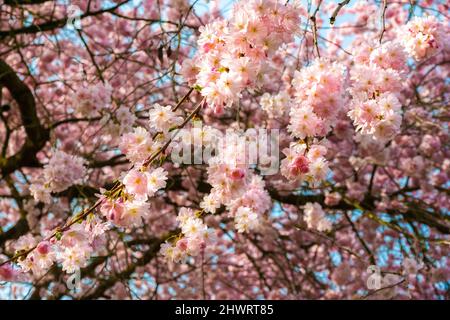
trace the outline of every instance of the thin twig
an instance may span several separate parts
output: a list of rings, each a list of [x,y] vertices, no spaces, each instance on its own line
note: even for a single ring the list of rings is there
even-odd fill
[[[167,141],[163,147],[158,150],[155,154],[151,156],[143,163],[142,167],[146,167],[156,159],[158,155],[165,151],[170,144],[177,135],[179,132],[181,128],[182,128],[197,114],[201,107],[204,101],[204,99],[202,99],[198,104],[194,110],[183,122],[183,123],[176,127],[176,132],[171,139]]]
[[[374,163],[373,167],[369,183],[368,190],[369,194],[371,194],[372,188],[373,187],[373,183],[376,172],[378,166],[375,164]]]
[[[381,25],[382,29],[380,35],[379,42],[381,45],[383,37],[386,30],[386,21],[385,16],[387,8],[387,0],[383,0],[383,6],[381,16]]]
[[[344,212],[344,214],[352,229],[355,234],[362,245],[364,249],[369,256],[369,257],[371,264],[376,265],[376,262],[373,254],[364,240],[360,235],[355,225],[346,212]]]
[[[316,51],[318,57],[321,58],[320,53],[318,45],[317,26],[317,19],[316,17],[322,3],[322,0],[319,0],[316,8],[313,14],[310,18],[313,24],[312,28],[313,36],[313,41]]]
[[[91,59],[91,60],[95,67],[98,75],[100,79],[104,84],[105,82],[105,80],[103,76],[102,72],[95,59],[95,57],[93,53],[89,47],[82,33],[79,29],[76,29],[78,34],[84,45]]]
[[[410,6],[408,16],[407,22],[409,22],[410,21],[414,14],[415,7],[417,3],[416,4],[416,0],[409,0]]]
[[[393,288],[405,282],[406,280],[407,279],[402,279],[402,280],[398,282],[387,286],[376,290],[371,293],[367,294],[367,295],[362,297],[361,299],[364,300],[373,295],[384,290]]]
[[[177,104],[172,111],[175,112],[184,102],[190,95],[194,89],[192,86],[189,90]]]
[[[333,25],[340,10],[352,0],[345,0],[341,2],[340,2],[334,11],[331,17],[330,18],[330,24]]]

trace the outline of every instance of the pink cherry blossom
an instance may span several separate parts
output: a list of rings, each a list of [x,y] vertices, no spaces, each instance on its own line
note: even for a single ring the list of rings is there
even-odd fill
[[[442,1],[397,2],[393,1],[316,1],[308,2],[269,0],[195,1],[73,1],[2,1],[0,25],[0,297],[7,299],[146,299],[150,300],[239,299],[447,299],[450,273],[448,234],[450,158],[449,109],[449,46],[448,5]],[[75,22],[70,18],[75,5],[81,10]]]

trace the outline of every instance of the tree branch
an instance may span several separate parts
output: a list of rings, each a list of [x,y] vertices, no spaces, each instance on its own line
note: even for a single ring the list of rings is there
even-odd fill
[[[0,158],[0,166],[3,176],[13,172],[17,169],[24,166],[36,167],[40,165],[36,158],[36,154],[45,144],[49,138],[49,130],[43,127],[40,122],[37,113],[35,101],[32,92],[25,83],[21,80],[10,66],[4,61],[0,59],[0,84],[8,89],[11,95],[18,105],[23,126],[27,135],[27,139],[21,149],[16,154],[9,158]]]

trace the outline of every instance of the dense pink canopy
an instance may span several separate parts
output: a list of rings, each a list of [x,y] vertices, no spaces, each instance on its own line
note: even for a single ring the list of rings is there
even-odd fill
[[[0,12],[0,297],[10,299],[405,299],[449,299],[450,273],[450,165],[449,106],[450,46],[449,7],[446,1],[309,1],[255,0],[226,1],[146,0],[82,1],[2,0]],[[250,162],[254,145],[258,151],[257,163]]]

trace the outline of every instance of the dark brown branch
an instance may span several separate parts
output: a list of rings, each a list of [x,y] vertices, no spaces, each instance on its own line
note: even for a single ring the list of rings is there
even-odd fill
[[[37,167],[40,165],[36,158],[36,154],[45,144],[49,138],[49,130],[43,127],[40,122],[37,113],[35,100],[31,91],[25,83],[21,80],[10,66],[4,61],[0,59],[0,84],[8,89],[11,95],[18,105],[23,126],[27,135],[27,139],[22,147],[16,154],[11,157],[6,159],[0,157],[0,168],[3,176],[13,172],[17,169],[24,166]]]
[[[29,226],[25,217],[18,220],[18,221],[14,226],[7,231],[3,233],[0,233],[0,247],[4,244],[6,240],[17,239],[21,236],[25,234],[29,231]]]
[[[44,3],[50,1],[54,1],[52,0],[4,0],[4,4],[11,6],[28,5],[34,5]]]

